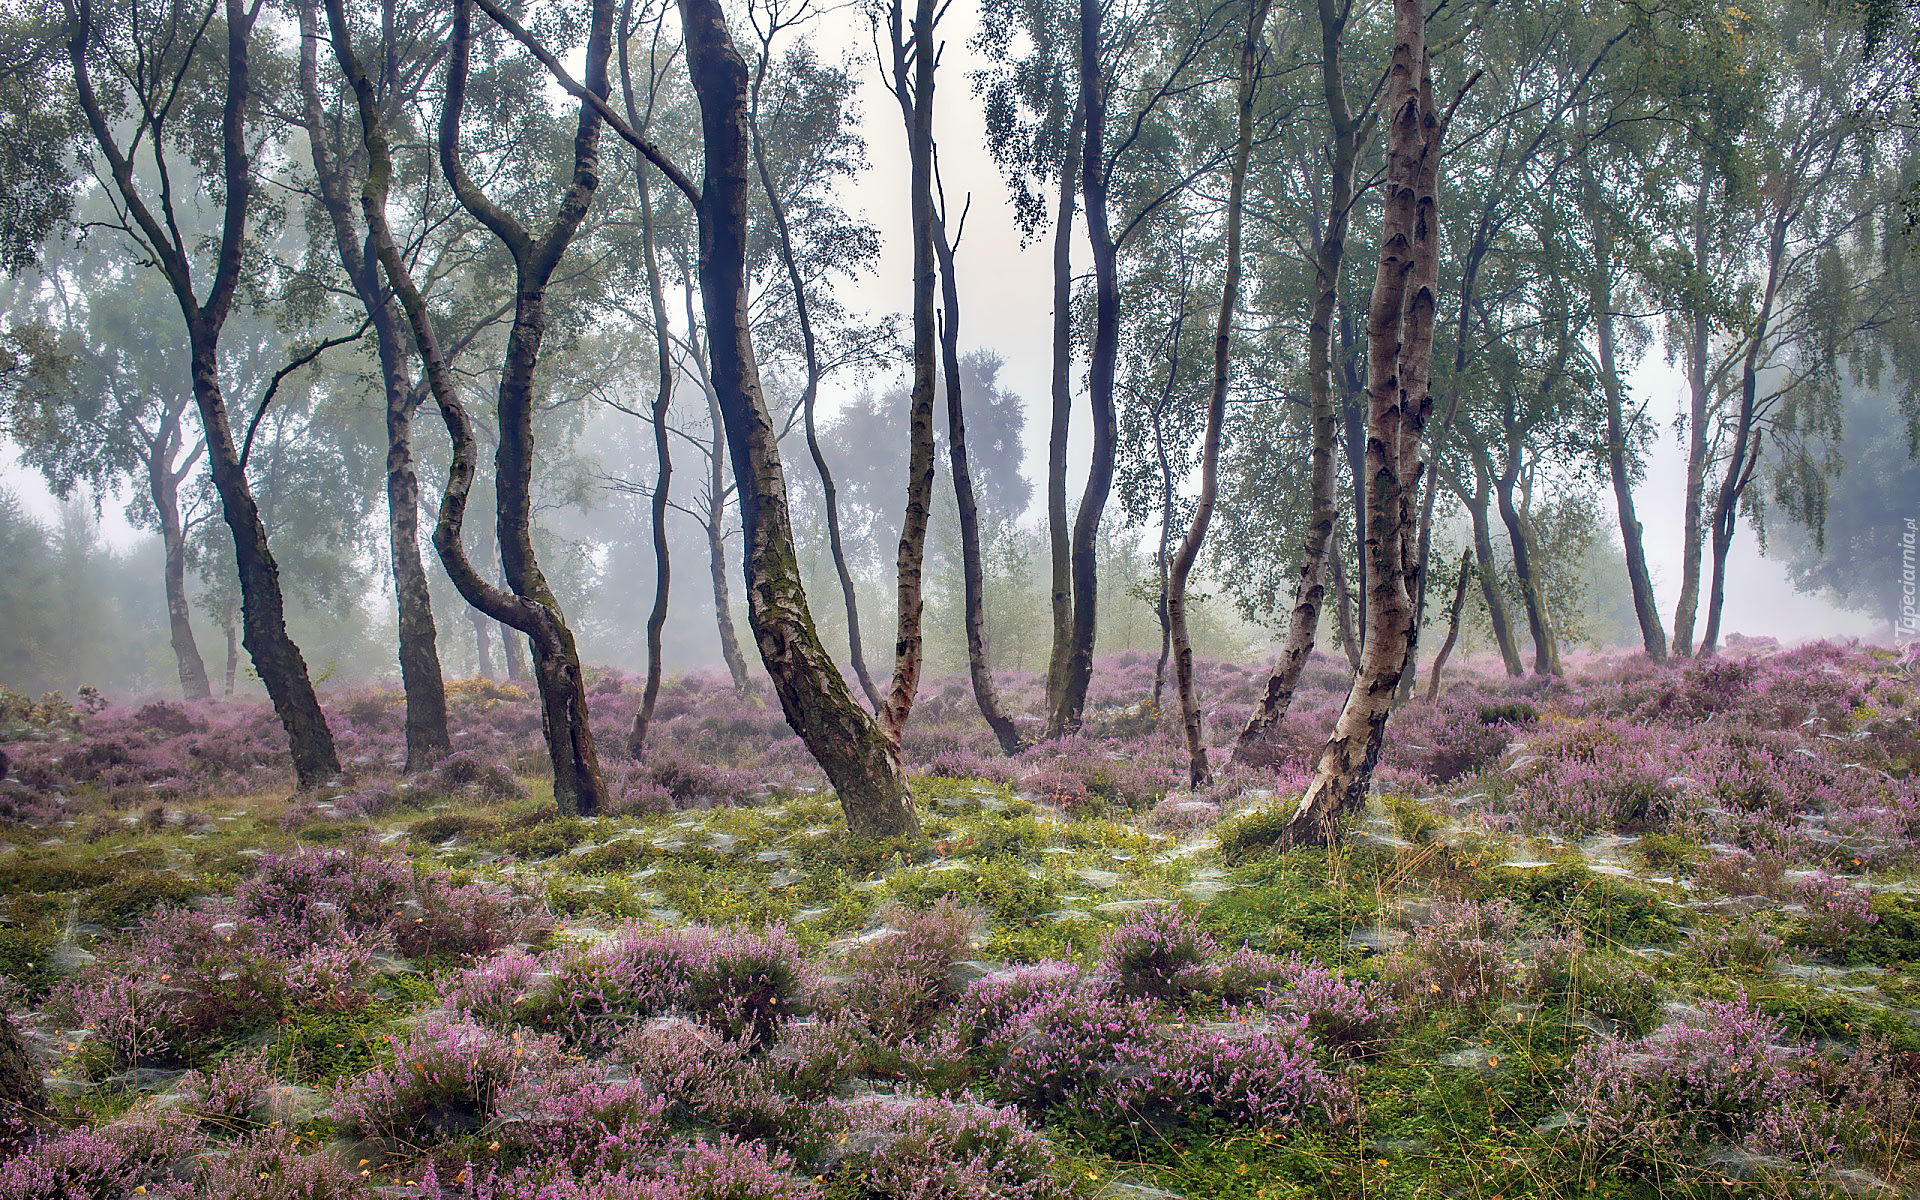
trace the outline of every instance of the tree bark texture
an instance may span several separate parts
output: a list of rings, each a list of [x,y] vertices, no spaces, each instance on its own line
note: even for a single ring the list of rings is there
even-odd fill
[[[1067,677],[1073,637],[1073,598],[1071,536],[1066,494],[1072,394],[1071,373],[1073,356],[1071,243],[1082,150],[1084,109],[1076,103],[1065,145],[1053,233],[1052,256],[1053,309],[1052,313],[1051,406],[1046,492],[1051,573],[1050,598],[1053,638],[1048,664],[1046,698],[1048,716],[1058,708]]]
[[[1365,587],[1369,618],[1361,665],[1329,739],[1318,755],[1314,778],[1297,805],[1282,840],[1289,843],[1326,842],[1336,837],[1340,816],[1364,802],[1399,682],[1417,641],[1413,595],[1424,428],[1432,406],[1431,365],[1438,256],[1438,176],[1443,128],[1433,102],[1422,0],[1394,0],[1394,46],[1385,91],[1388,155],[1379,264],[1368,312],[1367,543],[1371,567]]]
[[[872,837],[911,835],[918,827],[897,745],[858,704],[817,636],[808,608],[795,551],[777,431],[765,403],[751,339],[746,270],[751,166],[746,67],[734,44],[720,0],[680,0],[688,74],[701,108],[704,173],[699,202],[700,270],[712,380],[722,414],[739,495],[745,541],[745,570],[750,625],[790,725],[817,759],[836,790],[852,833]]]

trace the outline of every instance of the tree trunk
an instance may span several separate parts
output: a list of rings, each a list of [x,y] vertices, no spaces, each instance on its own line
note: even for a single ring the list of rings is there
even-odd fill
[[[531,675],[527,660],[526,647],[521,633],[505,623],[500,623],[501,643],[507,681],[515,683],[525,683],[530,681]]]
[[[1353,593],[1359,598],[1355,612],[1358,639],[1355,649],[1364,645],[1369,617],[1365,597],[1369,594],[1370,552],[1365,531],[1369,528],[1365,454],[1366,446],[1366,399],[1363,391],[1356,395],[1349,395],[1342,407],[1343,445],[1347,462],[1356,533]]]
[[[1350,670],[1357,672],[1360,667],[1360,652],[1361,644],[1356,626],[1355,607],[1347,579],[1343,554],[1339,552],[1336,533],[1334,548],[1330,554],[1330,563],[1336,601],[1337,628],[1342,650],[1348,661]]]
[[[1476,453],[1474,461],[1475,489],[1471,496],[1456,485],[1455,491],[1468,510],[1472,526],[1474,551],[1478,577],[1492,632],[1506,672],[1511,677],[1518,678],[1526,673],[1512,634],[1512,626],[1505,599],[1499,589],[1494,557],[1489,509],[1492,501],[1488,475]]]
[[[1160,649],[1156,664],[1152,697],[1152,703],[1156,713],[1162,708],[1165,680],[1172,653],[1172,634],[1169,607],[1169,567],[1171,551],[1171,527],[1174,516],[1175,483],[1164,437],[1165,396],[1153,413],[1152,431],[1160,488],[1160,525],[1155,558],[1157,590],[1156,617],[1160,632]],[[1178,334],[1176,329],[1169,355],[1167,390],[1171,391],[1177,374],[1178,354]]]
[[[1632,471],[1628,451],[1629,436],[1625,391],[1618,370],[1613,303],[1613,234],[1600,217],[1600,196],[1589,151],[1581,156],[1582,178],[1592,220],[1595,267],[1590,279],[1589,293],[1596,324],[1595,334],[1599,373],[1606,406],[1607,464],[1613,492],[1634,609],[1646,655],[1657,663],[1668,657],[1665,630],[1656,604],[1645,554],[1643,528],[1636,514]]]
[[[943,216],[936,215],[932,228],[941,273],[944,319],[940,330],[949,432],[949,457],[960,533],[963,571],[963,621],[968,653],[969,673],[976,704],[1005,755],[1018,755],[1025,747],[1017,726],[1006,712],[995,686],[986,638],[985,584],[977,506],[972,480],[966,440],[966,424],[959,352],[959,304],[955,258]]]
[[[1090,349],[1088,384],[1092,439],[1088,477],[1073,524],[1071,555],[1073,614],[1070,644],[1058,697],[1048,723],[1049,737],[1079,732],[1091,677],[1097,630],[1097,557],[1099,528],[1114,474],[1115,417],[1114,394],[1119,334],[1118,249],[1110,232],[1105,138],[1106,100],[1103,66],[1103,0],[1079,0],[1079,94],[1083,120],[1081,192],[1094,270],[1095,312]]]
[[[91,134],[103,153],[122,202],[173,289],[187,327],[193,393],[203,427],[211,477],[234,542],[241,595],[242,638],[286,732],[299,787],[313,789],[341,771],[332,737],[299,649],[287,634],[277,565],[235,445],[226,402],[219,379],[218,341],[240,282],[254,181],[245,121],[250,91],[250,39],[258,8],[249,13],[240,0],[225,0],[226,73],[221,122],[221,228],[214,272],[204,299],[195,294],[194,275],[168,203],[158,218],[143,198],[132,159],[121,149],[91,81],[89,62],[93,38],[89,10],[81,5],[67,44],[80,104]],[[148,123],[139,132],[151,134],[158,154],[162,132]]]
[[[1332,734],[1318,756],[1314,778],[1298,804],[1281,840],[1290,844],[1333,840],[1341,815],[1364,802],[1398,685],[1417,641],[1412,593],[1418,503],[1424,468],[1421,455],[1425,421],[1433,406],[1430,386],[1438,252],[1437,171],[1444,131],[1433,102],[1422,0],[1394,0],[1394,44],[1385,97],[1389,141],[1380,259],[1368,313],[1368,432],[1366,453],[1370,574],[1367,581],[1368,628],[1361,665]]]
[[[636,157],[636,187],[640,203],[642,246],[655,339],[657,386],[650,414],[656,452],[657,470],[650,508],[655,574],[654,598],[646,624],[646,674],[642,697],[628,736],[626,750],[633,759],[644,759],[648,729],[655,710],[663,674],[663,633],[668,613],[671,566],[667,525],[672,471],[668,419],[675,378],[663,283],[657,253],[654,212],[648,164]],[[623,91],[630,122],[642,128],[632,87],[626,38],[620,38],[620,56]]]
[[[173,463],[178,427],[179,412],[171,408],[148,452],[149,494],[158,515],[163,543],[165,595],[169,619],[170,644],[175,656],[183,696],[191,702],[211,697],[211,683],[191,626],[190,609],[185,584],[186,538],[179,509],[178,488],[182,478]]]
[[[196,332],[192,356],[194,391],[206,431],[210,469],[234,543],[241,593],[241,638],[288,737],[296,777],[301,790],[316,788],[341,773],[333,739],[310,679],[303,656],[287,632],[277,563],[268,545],[267,533],[237,454],[218,377],[216,341],[210,331]]]
[[[491,646],[491,632],[493,622],[477,610],[471,610],[468,616],[474,633],[476,652],[476,672],[479,679],[491,680],[495,678]]]
[[[811,308],[792,241],[785,204],[779,194],[767,164],[758,123],[760,85],[766,64],[764,56],[754,82],[750,103],[753,154],[762,189],[766,197],[781,259],[792,291],[796,320],[801,334],[805,373],[801,406],[808,449],[821,483],[829,549],[841,590],[847,623],[850,666],[872,709],[879,710],[883,701],[867,666],[858,606],[857,589],[844,547],[836,484],[817,434],[817,404],[821,372]]]
[[[747,112],[747,71],[733,43],[720,0],[680,0],[689,78],[700,103],[705,171],[698,208],[701,250],[700,271],[713,384],[724,423],[742,510],[749,621],[789,723],[819,762],[837,792],[851,830],[858,836],[889,837],[915,834],[918,827],[897,746],[859,706],[814,631],[795,554],[777,431],[766,407],[751,342],[746,270],[750,157]]]
[[[1331,348],[1345,238],[1353,197],[1353,170],[1359,147],[1358,130],[1346,98],[1339,46],[1347,17],[1331,0],[1318,0],[1322,50],[1322,88],[1331,124],[1331,178],[1328,213],[1315,255],[1315,293],[1308,329],[1308,383],[1311,405],[1310,510],[1300,549],[1299,573],[1282,649],[1262,696],[1236,740],[1232,761],[1246,766],[1274,726],[1284,718],[1315,645],[1325,593],[1326,562],[1330,553],[1338,557],[1334,536],[1338,481],[1336,442],[1338,434]],[[1343,640],[1353,632],[1342,601]],[[1357,650],[1349,639],[1353,668],[1358,669]]]
[[[1533,536],[1524,515],[1516,503],[1515,495],[1524,449],[1516,437],[1508,443],[1506,464],[1496,482],[1495,495],[1499,511],[1509,536],[1510,548],[1534,650],[1533,674],[1544,677],[1560,675],[1557,648],[1545,604],[1544,592],[1538,576]]]
[[[534,377],[547,328],[546,291],[552,275],[584,219],[598,183],[601,112],[593,103],[582,102],[574,140],[571,176],[548,229],[538,238],[493,203],[464,171],[459,145],[472,38],[469,0],[456,0],[438,144],[442,171],[461,206],[502,242],[515,266],[515,301],[497,391],[498,442],[495,453],[496,542],[506,583],[516,603],[500,604],[500,618],[529,636],[557,807],[568,815],[593,815],[600,809],[604,790],[587,709],[584,676],[573,634],[538,563],[532,540],[531,499],[534,446],[532,422]],[[586,90],[604,104],[609,91],[612,12],[611,0],[594,0],[590,14],[584,73]]]
[[[1708,453],[1707,425],[1711,406],[1711,391],[1707,361],[1710,350],[1710,318],[1703,301],[1692,315],[1686,349],[1689,402],[1681,578],[1673,630],[1672,653],[1683,658],[1693,653],[1693,634],[1698,606],[1704,522],[1704,498]],[[1708,193],[1704,161],[1694,209],[1694,271],[1702,276],[1707,269]]]
[[[1431,704],[1437,697],[1445,664],[1456,642],[1464,610],[1468,586],[1473,573],[1473,551],[1469,549],[1463,552],[1458,571],[1449,616],[1447,633],[1430,669],[1426,698]]]
[[[725,505],[723,501],[709,506],[708,519],[704,525],[707,537],[711,585],[718,633],[724,662],[728,670],[733,690],[737,696],[747,696],[751,690],[751,680],[732,614],[728,577],[729,573],[723,525]],[[715,462],[723,461],[716,452]]]
[[[225,641],[224,683],[223,696],[231,697],[235,691],[238,667],[239,645],[237,626],[238,616],[234,602],[230,599],[227,603],[223,619],[223,630]]]
[[[881,730],[897,746],[916,699],[923,658],[924,559],[935,471],[933,413],[938,353],[936,319],[937,258],[934,233],[932,125],[937,48],[932,38],[937,0],[915,0],[910,42],[902,40],[902,0],[894,0],[892,9],[893,85],[907,129],[910,167],[910,228],[913,244],[911,379],[908,418],[908,486],[896,561],[897,624],[892,679],[878,717]]]
[[[1236,113],[1236,143],[1232,162],[1225,218],[1225,257],[1221,295],[1214,335],[1211,387],[1201,450],[1201,479],[1193,517],[1173,559],[1167,590],[1168,619],[1173,643],[1175,677],[1189,753],[1189,784],[1197,790],[1211,779],[1202,716],[1194,683],[1193,652],[1187,618],[1187,585],[1207,533],[1218,494],[1218,461],[1230,380],[1232,337],[1242,274],[1241,248],[1245,183],[1253,136],[1253,112],[1263,32],[1270,0],[1250,0],[1240,55]]]
[[[1067,679],[1073,641],[1073,596],[1070,530],[1066,496],[1071,407],[1071,373],[1073,353],[1071,241],[1081,148],[1084,112],[1077,101],[1064,148],[1052,250],[1053,309],[1052,323],[1051,414],[1046,491],[1051,570],[1050,597],[1053,639],[1048,663],[1046,701],[1048,716],[1058,709]]]
[[[308,142],[322,206],[327,213],[340,263],[373,329],[385,400],[386,478],[391,569],[397,605],[398,655],[405,701],[406,772],[420,772],[451,749],[444,684],[428,582],[419,547],[419,487],[411,446],[411,420],[420,397],[411,386],[400,329],[402,319],[390,294],[382,287],[367,234],[356,220],[345,165],[333,153],[318,81],[318,0],[304,0],[299,9],[301,40],[299,78]]]

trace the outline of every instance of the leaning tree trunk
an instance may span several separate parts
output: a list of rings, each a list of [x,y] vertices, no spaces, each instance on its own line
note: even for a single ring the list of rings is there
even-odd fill
[[[963,574],[963,622],[968,652],[969,675],[978,708],[1005,755],[1016,755],[1025,748],[1019,730],[1003,706],[995,685],[986,639],[985,584],[978,516],[966,439],[966,423],[959,353],[959,304],[955,258],[943,217],[934,217],[934,241],[941,271],[944,318],[940,332],[949,434],[949,457],[960,533]]]
[[[1532,538],[1515,496],[1523,450],[1516,439],[1507,446],[1507,463],[1494,488],[1499,512],[1508,534],[1511,554],[1534,649],[1533,674],[1544,677],[1559,675],[1558,655],[1538,571]]]
[[[498,391],[500,441],[496,448],[496,538],[507,589],[489,583],[464,550],[463,523],[476,469],[474,433],[426,304],[387,222],[386,204],[394,164],[379,95],[355,52],[343,0],[325,0],[336,58],[355,95],[368,162],[360,203],[376,257],[402,306],[453,448],[433,543],[449,576],[469,604],[530,638],[557,807],[569,815],[592,815],[600,808],[603,790],[586,709],[584,679],[573,638],[535,559],[531,542],[532,380],[545,330],[545,287],[585,215],[598,179],[599,109],[583,101],[575,139],[571,179],[548,232],[537,239],[493,203],[465,172],[458,142],[473,40],[470,4],[461,0],[454,6],[444,99],[438,134],[440,165],[462,207],[493,232],[507,248],[516,272],[515,310]],[[587,87],[604,106],[611,44],[612,4],[595,0],[589,22],[586,56]]]
[[[1366,448],[1369,570],[1366,595],[1369,617],[1361,664],[1331,736],[1317,757],[1315,775],[1282,834],[1285,843],[1326,842],[1336,837],[1340,815],[1364,803],[1397,689],[1416,643],[1413,595],[1424,425],[1433,405],[1430,387],[1438,252],[1437,190],[1443,127],[1433,103],[1422,0],[1394,0],[1394,43],[1385,96],[1388,148],[1383,235],[1368,317],[1368,432]]]
[[[1329,559],[1335,599],[1336,624],[1341,646],[1351,671],[1356,672],[1360,669],[1360,651],[1361,643],[1356,626],[1355,607],[1347,579],[1343,554],[1339,551],[1337,529]]]
[[[1241,248],[1245,183],[1253,136],[1253,111],[1263,30],[1270,0],[1250,0],[1240,55],[1236,111],[1236,141],[1230,174],[1226,213],[1224,275],[1214,335],[1211,387],[1201,450],[1201,478],[1193,516],[1172,561],[1167,587],[1168,623],[1174,650],[1174,669],[1189,757],[1189,784],[1197,790],[1211,779],[1202,716],[1194,681],[1194,659],[1187,617],[1187,586],[1208,530],[1218,494],[1218,462],[1230,380],[1232,337],[1242,274]]]
[[[191,626],[190,607],[185,587],[186,539],[179,508],[178,489],[181,479],[172,462],[178,426],[177,413],[170,411],[148,452],[149,494],[158,515],[163,543],[164,588],[169,620],[170,645],[174,653],[183,694],[188,701],[208,699],[212,694],[210,679]]]
[[[653,203],[647,163],[636,160],[636,186],[640,202],[642,245],[655,338],[657,385],[650,414],[658,469],[650,504],[651,530],[655,572],[654,598],[645,627],[647,664],[642,697],[628,736],[626,750],[633,759],[644,759],[648,731],[657,703],[663,675],[663,633],[668,613],[671,567],[667,525],[672,471],[668,419],[675,378],[663,283],[657,254]],[[630,118],[637,124],[638,113],[631,86],[625,39],[620,47],[623,89]]]
[[[1052,249],[1053,314],[1052,323],[1051,413],[1046,491],[1051,571],[1050,600],[1053,636],[1047,671],[1046,705],[1049,715],[1058,708],[1066,682],[1072,645],[1073,602],[1070,528],[1066,495],[1071,407],[1071,372],[1073,352],[1071,238],[1081,150],[1083,111],[1076,103],[1064,149]]]
[[[722,415],[740,498],[750,625],[790,725],[808,746],[837,792],[851,830],[859,836],[887,837],[914,834],[918,827],[897,745],[857,703],[814,630],[795,552],[777,430],[765,403],[751,339],[746,266],[749,233],[750,151],[746,68],[734,45],[720,0],[680,0],[688,75],[700,103],[705,171],[699,197],[700,271],[712,381]]]
[[[1478,577],[1492,632],[1506,672],[1510,677],[1519,678],[1526,673],[1512,631],[1512,621],[1498,582],[1491,531],[1490,507],[1493,503],[1488,476],[1476,453],[1474,464],[1475,490],[1470,496],[1456,484],[1455,490],[1469,513]]]
[[[254,183],[246,121],[251,89],[251,35],[259,10],[248,11],[240,0],[225,0],[225,85],[219,124],[221,177],[221,229],[213,274],[203,300],[196,294],[194,274],[168,201],[157,216],[143,195],[132,156],[120,146],[107,110],[93,88],[90,65],[95,35],[88,6],[78,6],[67,47],[77,95],[89,131],[101,151],[124,208],[176,295],[188,334],[192,391],[201,418],[211,477],[234,543],[241,596],[242,638],[287,735],[299,787],[312,789],[340,773],[333,739],[301,653],[287,632],[278,568],[236,445],[219,376],[218,342],[240,283]],[[147,123],[137,132],[153,136],[153,153],[160,154],[162,131]]]
[[[1315,257],[1315,294],[1308,329],[1308,382],[1311,406],[1310,509],[1300,548],[1298,578],[1282,650],[1260,699],[1236,740],[1232,761],[1247,766],[1273,727],[1283,720],[1315,646],[1325,595],[1326,564],[1330,553],[1338,557],[1335,542],[1338,479],[1336,453],[1338,432],[1331,349],[1339,280],[1353,195],[1353,171],[1359,148],[1359,130],[1346,98],[1340,55],[1341,39],[1346,19],[1331,0],[1320,0],[1322,86],[1332,129],[1331,176],[1328,214]]]
[[[877,711],[883,703],[866,661],[856,585],[844,546],[836,482],[820,442],[817,429],[818,392],[822,374],[810,303],[793,241],[786,208],[769,168],[758,124],[760,77],[756,77],[750,97],[753,160],[766,198],[779,252],[792,294],[796,323],[801,336],[805,377],[800,405],[808,450],[822,485],[822,499],[829,548],[843,600],[849,647],[849,664],[870,705]]]
[[[385,400],[386,464],[390,558],[397,608],[398,654],[405,705],[406,772],[420,772],[451,749],[444,682],[428,580],[419,547],[419,488],[411,444],[411,422],[419,397],[409,381],[399,315],[392,296],[382,285],[365,230],[356,219],[345,163],[334,154],[318,82],[318,0],[304,0],[299,9],[300,33],[299,82],[307,135],[321,204],[328,217],[340,263],[373,329]]]
[[[461,206],[495,235],[507,251],[515,269],[514,310],[496,393],[499,439],[495,449],[495,531],[501,566],[514,603],[500,605],[501,618],[529,636],[557,807],[566,814],[591,815],[600,809],[604,790],[587,708],[584,674],[572,631],[539,564],[532,539],[532,502],[534,378],[547,330],[546,294],[549,282],[585,218],[599,180],[599,141],[608,86],[612,15],[611,0],[595,0],[590,14],[585,66],[586,88],[600,104],[582,101],[574,140],[571,176],[548,228],[537,237],[492,201],[466,172],[459,146],[472,41],[469,0],[456,0],[438,143],[442,171]]]
[[[1431,666],[1425,699],[1430,703],[1436,699],[1440,688],[1443,669],[1456,643],[1464,611],[1468,587],[1473,571],[1473,550],[1470,548],[1463,552],[1456,579],[1446,635]]]
[[[1088,391],[1092,434],[1089,472],[1072,528],[1071,563],[1073,614],[1070,642],[1060,687],[1046,728],[1050,737],[1079,732],[1091,678],[1097,631],[1097,543],[1101,520],[1114,475],[1115,419],[1114,396],[1119,333],[1118,249],[1110,230],[1105,135],[1107,97],[1103,75],[1102,0],[1079,0],[1079,97],[1083,124],[1080,184],[1093,265],[1095,309],[1089,356]]]

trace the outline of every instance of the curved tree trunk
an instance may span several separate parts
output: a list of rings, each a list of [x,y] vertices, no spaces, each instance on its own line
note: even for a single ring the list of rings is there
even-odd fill
[[[88,7],[81,6],[72,24],[68,46],[78,97],[89,131],[105,157],[116,191],[174,292],[187,327],[193,396],[201,419],[212,480],[233,540],[241,594],[242,638],[287,735],[299,787],[314,788],[340,773],[335,745],[301,653],[287,632],[278,568],[236,445],[219,376],[218,343],[240,282],[254,182],[245,120],[251,91],[250,42],[258,7],[249,12],[239,0],[225,0],[225,81],[221,121],[222,223],[214,272],[203,299],[195,293],[194,273],[169,203],[158,217],[145,200],[131,158],[121,147],[92,83],[89,63],[94,35]],[[162,133],[149,123],[141,128],[160,153]]]
[[[1066,683],[1073,638],[1073,594],[1070,528],[1066,496],[1071,407],[1071,371],[1073,354],[1071,240],[1082,141],[1083,109],[1076,103],[1065,146],[1053,235],[1052,260],[1053,302],[1052,327],[1051,410],[1046,491],[1051,571],[1050,600],[1053,636],[1047,671],[1046,705],[1049,716],[1057,709]]]
[[[976,704],[1005,755],[1018,755],[1025,747],[1017,727],[1005,710],[995,686],[986,639],[985,585],[977,507],[966,441],[966,423],[959,351],[959,304],[955,258],[944,219],[936,213],[933,223],[934,242],[941,272],[944,315],[940,333],[949,435],[948,448],[961,542],[963,577],[963,622],[968,651],[969,673]]]
[[[1092,435],[1089,472],[1072,528],[1071,565],[1074,616],[1061,685],[1046,728],[1050,737],[1079,732],[1091,678],[1097,631],[1097,560],[1099,527],[1114,475],[1115,416],[1114,397],[1119,331],[1118,250],[1109,226],[1105,131],[1107,97],[1103,69],[1103,0],[1079,0],[1079,91],[1083,125],[1080,183],[1094,273],[1095,311],[1089,358],[1088,387]]]
[[[656,248],[653,204],[647,164],[636,162],[636,184],[641,206],[642,242],[656,346],[657,386],[650,414],[657,462],[657,473],[650,503],[651,530],[655,570],[655,591],[645,630],[647,662],[641,702],[629,732],[626,749],[634,759],[644,759],[648,729],[657,703],[663,675],[663,633],[668,613],[671,567],[667,525],[672,467],[668,433],[668,415],[674,388],[674,372],[663,285]],[[631,87],[625,38],[620,49],[623,85],[631,121],[639,125]]]
[[[1346,98],[1340,50],[1347,15],[1330,0],[1318,0],[1322,50],[1322,88],[1331,123],[1331,177],[1328,213],[1315,255],[1315,293],[1308,329],[1308,383],[1311,403],[1310,510],[1300,549],[1298,578],[1282,650],[1259,701],[1236,740],[1232,761],[1245,766],[1274,726],[1284,719],[1315,644],[1325,593],[1326,565],[1330,552],[1337,558],[1334,535],[1338,484],[1336,452],[1338,433],[1331,347],[1345,237],[1353,201],[1353,171],[1359,148],[1359,132]],[[1349,625],[1342,625],[1355,669],[1359,668]],[[1344,622],[1349,612],[1343,607],[1339,613]]]
[[[1368,313],[1368,432],[1366,452],[1370,573],[1367,582],[1368,630],[1357,675],[1331,735],[1317,758],[1314,779],[1297,805],[1281,840],[1290,844],[1333,840],[1341,815],[1364,802],[1399,682],[1417,641],[1413,597],[1419,497],[1424,473],[1422,453],[1425,422],[1433,404],[1430,386],[1438,252],[1437,178],[1444,131],[1433,102],[1422,0],[1394,0],[1394,44],[1385,97],[1389,143],[1380,258]]]
[[[1168,621],[1173,644],[1175,677],[1189,753],[1189,784],[1197,790],[1211,779],[1202,716],[1194,683],[1193,653],[1187,618],[1187,586],[1208,530],[1218,494],[1218,461],[1230,381],[1231,342],[1242,274],[1241,248],[1245,183],[1253,136],[1253,112],[1263,32],[1270,0],[1250,0],[1240,55],[1236,110],[1236,141],[1230,176],[1226,213],[1224,274],[1214,336],[1211,387],[1201,450],[1201,477],[1194,515],[1173,559],[1167,590]]]
[[[1673,629],[1672,653],[1683,658],[1693,654],[1694,629],[1698,608],[1704,522],[1704,499],[1708,452],[1707,426],[1711,405],[1708,359],[1711,347],[1709,314],[1702,303],[1692,315],[1686,343],[1686,360],[1689,400],[1681,578]],[[1694,271],[1706,271],[1708,224],[1708,189],[1704,172],[1697,191],[1694,215]]]
[[[1470,548],[1463,552],[1458,571],[1449,616],[1447,633],[1430,669],[1426,698],[1430,704],[1437,698],[1445,664],[1457,640],[1461,621],[1463,617],[1468,586],[1473,573],[1473,552]]]
[[[341,265],[373,329],[383,388],[387,450],[385,467],[391,567],[397,606],[398,656],[405,699],[406,771],[421,772],[451,749],[444,684],[428,580],[419,548],[419,488],[411,446],[411,421],[420,397],[410,385],[399,315],[390,294],[381,285],[366,233],[356,219],[345,164],[333,152],[318,80],[318,0],[304,0],[299,9],[300,42],[299,79],[305,124],[322,208],[327,214]]]
[[[705,172],[698,205],[701,249],[700,271],[713,384],[724,421],[742,512],[749,621],[789,723],[819,762],[837,792],[851,830],[859,836],[892,837],[918,832],[898,746],[856,702],[814,631],[795,554],[777,431],[765,404],[751,341],[746,272],[750,159],[746,68],[735,47],[720,0],[680,0],[688,73],[701,108]]]
[[[170,644],[175,657],[183,695],[189,701],[207,699],[212,695],[210,679],[191,626],[190,607],[185,586],[186,538],[179,507],[178,489],[187,468],[176,469],[172,461],[178,442],[179,412],[171,407],[148,451],[149,495],[158,515],[163,543],[164,592],[168,609]]]
[[[1557,648],[1538,575],[1534,541],[1529,524],[1515,500],[1523,450],[1517,438],[1509,442],[1505,467],[1494,485],[1497,505],[1509,537],[1510,548],[1534,651],[1533,674],[1544,677],[1560,674]]]

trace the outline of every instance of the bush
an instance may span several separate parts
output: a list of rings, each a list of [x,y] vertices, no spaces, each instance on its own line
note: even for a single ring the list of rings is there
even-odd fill
[[[1841,1149],[1838,1116],[1817,1092],[1802,1048],[1786,1046],[1784,1026],[1740,1000],[1706,1003],[1699,1014],[1657,1035],[1637,1041],[1608,1039],[1580,1049],[1574,1056],[1563,1099],[1578,1121],[1577,1135],[1585,1150],[1598,1159],[1652,1175],[1699,1160],[1708,1148],[1731,1144],[1755,1153],[1801,1163],[1826,1163],[1837,1159]]]
[[[1048,1143],[1012,1109],[991,1106],[970,1098],[946,1099],[902,1095],[869,1097],[836,1105],[833,1120],[840,1131],[834,1176],[865,1200],[1070,1200],[1076,1191],[1056,1176],[1056,1159]]]
[[[391,1039],[392,1061],[351,1081],[339,1093],[333,1110],[338,1125],[367,1136],[410,1137],[420,1134],[443,1138],[475,1131],[498,1115],[500,1098],[522,1075],[547,1068],[557,1058],[558,1048],[549,1040],[517,1034],[506,1035],[479,1025],[428,1016],[403,1040]]]
[[[1148,908],[1130,917],[1106,939],[1101,948],[1101,961],[1120,995],[1178,1004],[1188,1003],[1206,991],[1210,983],[1209,961],[1218,954],[1219,945],[1186,914],[1173,906]]]
[[[954,978],[954,965],[971,954],[977,919],[949,897],[920,913],[895,910],[887,915],[892,928],[883,930],[880,937],[860,942],[846,954],[847,977],[841,989],[841,1001],[848,1011],[877,1032],[897,1038],[924,1027],[960,993]]]

